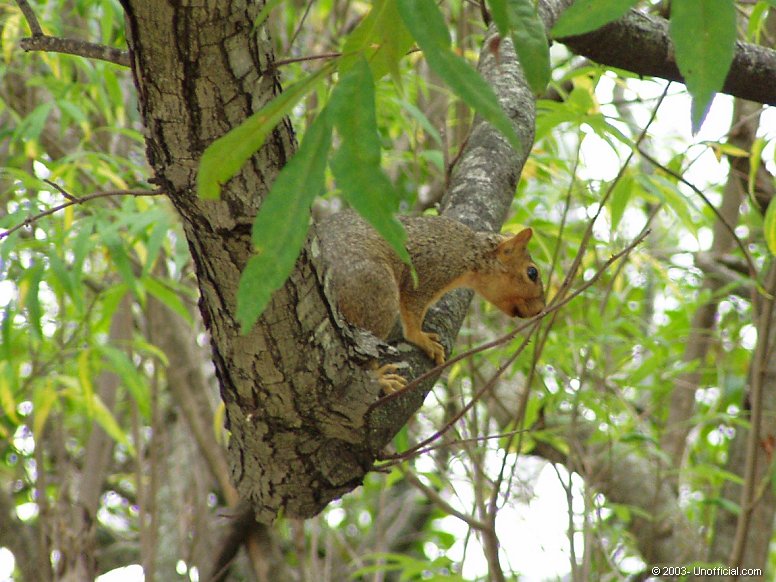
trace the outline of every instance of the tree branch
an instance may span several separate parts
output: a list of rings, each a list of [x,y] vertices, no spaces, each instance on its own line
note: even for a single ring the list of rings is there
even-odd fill
[[[607,66],[616,67],[644,76],[651,76],[684,83],[684,79],[679,71],[674,58],[674,47],[669,35],[667,20],[633,9],[623,17],[592,32],[577,36],[554,39],[564,44],[577,54]],[[737,42],[734,58],[722,90],[726,94],[765,104],[776,105],[776,51],[754,44]],[[572,3],[568,0],[541,0],[540,6],[545,14],[557,14]]]
[[[21,48],[26,51],[39,51],[54,52],[73,55],[110,62],[125,67],[130,67],[129,51],[80,40],[55,37],[44,34],[41,26],[34,11],[26,0],[15,0],[30,27],[33,36],[21,39],[20,44]]]
[[[42,35],[34,35],[20,40],[20,47],[26,51],[40,51],[53,52],[73,55],[91,59],[101,60],[128,68],[130,64],[128,51],[120,49],[86,41]]]
[[[103,191],[94,193],[80,197],[74,197],[54,182],[45,181],[59,191],[68,201],[50,208],[34,215],[30,216],[22,222],[0,233],[0,240],[4,239],[16,231],[30,226],[42,218],[51,215],[68,207],[86,202],[98,198],[118,196],[157,196],[165,193],[161,190],[149,190],[135,189],[123,190]]]
[[[25,18],[29,26],[33,36],[43,36],[43,31],[32,8],[26,0],[15,0]]]
[[[664,464],[659,452],[643,443],[633,445],[603,440],[596,423],[588,423],[578,416],[550,419],[543,429],[559,433],[571,445],[572,453],[561,452],[538,438],[533,453],[552,462],[563,464],[570,471],[581,472],[586,484],[595,488],[611,502],[623,504],[636,508],[629,529],[633,534],[643,559],[649,564],[686,564],[704,557],[704,544],[694,527],[688,520],[670,480],[664,470]]]

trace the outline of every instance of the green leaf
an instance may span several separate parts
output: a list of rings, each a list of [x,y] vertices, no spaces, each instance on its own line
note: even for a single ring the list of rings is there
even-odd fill
[[[94,413],[94,419],[109,436],[114,440],[127,448],[131,456],[135,456],[135,451],[134,447],[128,438],[126,434],[121,428],[111,412],[105,405],[98,395],[94,394],[90,405]]]
[[[434,47],[438,50],[451,48],[451,36],[440,10],[432,0],[398,0],[397,6],[403,20],[418,44],[424,52]]]
[[[41,325],[42,311],[39,296],[39,289],[43,273],[42,265],[38,263],[27,269],[19,285],[19,304],[26,307],[28,322],[31,330],[36,338],[41,338],[43,334]]]
[[[165,306],[185,320],[188,324],[193,324],[193,319],[189,311],[181,299],[178,293],[166,286],[161,282],[151,277],[144,277],[141,281],[144,288],[154,297]]]
[[[49,261],[50,270],[54,277],[51,281],[52,285],[54,281],[58,282],[62,289],[73,301],[79,312],[83,309],[83,297],[81,293],[81,288],[76,280],[74,274],[67,266],[59,255],[59,251],[53,246],[47,254]]]
[[[630,8],[636,4],[639,0],[577,0],[561,14],[551,31],[553,38],[561,38],[569,36],[580,35],[597,29],[608,23],[618,19],[627,13]]]
[[[51,380],[46,380],[42,386],[36,387],[33,393],[33,434],[37,440],[43,437],[42,432],[51,409],[58,399],[58,393]]]
[[[9,363],[4,361],[0,361],[0,408],[3,412],[3,416],[7,417],[13,424],[19,424],[20,420],[16,412],[16,399],[14,395],[14,391],[12,387],[15,382],[15,375]]]
[[[507,4],[507,0],[488,0],[487,4],[490,10],[491,17],[496,25],[499,32],[502,36],[508,35],[511,27],[510,19]]]
[[[715,93],[722,88],[734,56],[736,36],[736,14],[733,0],[682,0],[671,4],[670,33],[674,46],[677,65],[693,98],[691,118],[693,134],[698,132],[709,109]]]
[[[12,139],[24,141],[31,140],[36,140],[40,135],[47,119],[54,106],[54,101],[45,101],[39,105],[28,115],[24,119],[17,127]]]
[[[342,140],[342,144],[331,160],[331,168],[344,197],[386,240],[404,262],[410,264],[410,257],[404,246],[406,236],[403,227],[393,214],[397,208],[398,197],[392,184],[381,168],[381,154],[375,107],[374,80],[365,58],[357,60],[347,74],[343,76],[332,94],[329,106],[334,124]]]
[[[199,196],[205,199],[216,199],[220,196],[221,186],[234,176],[248,159],[262,146],[266,138],[275,127],[304,96],[313,89],[322,78],[333,70],[336,62],[331,62],[315,73],[287,88],[259,111],[251,116],[242,123],[208,146],[202,156],[197,178]]]
[[[526,78],[532,90],[538,94],[542,93],[549,81],[551,72],[548,43],[543,22],[537,15],[535,3],[531,0],[490,0],[489,3],[493,17],[502,36],[511,36],[515,50]]]
[[[260,27],[269,16],[269,15],[274,8],[284,0],[267,0],[264,6],[257,16],[254,22],[254,28]]]
[[[750,198],[754,198],[754,191],[756,183],[757,174],[762,163],[762,153],[767,142],[762,137],[758,137],[753,142],[749,156],[749,167],[747,187],[747,192]],[[747,152],[743,152],[742,156],[746,156]]]
[[[394,80],[400,82],[401,76],[398,64],[412,44],[412,37],[400,17],[395,0],[375,0],[369,13],[346,39],[342,52],[339,67],[340,74],[346,73],[360,56],[367,57],[374,79],[378,80],[390,72]]]
[[[450,88],[458,97],[501,132],[516,151],[521,151],[523,146],[509,118],[503,111],[493,90],[484,80],[477,71],[462,58],[453,53],[450,48],[450,36],[442,14],[433,0],[398,0],[398,7],[403,20],[423,52],[430,67]]]
[[[77,358],[79,388],[86,405],[86,411],[89,417],[93,417],[94,388],[92,383],[93,371],[92,372],[91,358],[92,350],[88,349],[83,349]]]
[[[617,228],[629,201],[634,187],[635,187],[633,177],[628,175],[623,175],[614,187],[609,201],[609,205],[611,224],[611,230],[615,232]]]
[[[438,130],[430,121],[426,115],[417,107],[415,105],[404,99],[393,98],[393,101],[406,111],[413,118],[418,122],[428,136],[433,139],[436,144],[443,145],[443,141],[441,135]],[[419,153],[422,155],[426,150]]]
[[[149,235],[145,245],[146,252],[142,272],[144,276],[150,272],[154,265],[158,257],[163,245],[166,240],[170,230],[170,225],[165,218],[155,222]]]
[[[768,248],[772,255],[776,256],[776,198],[772,198],[770,201],[765,213],[763,227],[765,240]]]
[[[304,243],[309,225],[309,208],[314,198],[323,187],[327,157],[331,144],[332,125],[327,115],[323,111],[311,124],[296,154],[281,171],[258,213],[253,226],[253,241],[259,253],[250,259],[241,276],[237,294],[237,305],[236,316],[241,325],[242,333],[247,333],[267,306],[273,293],[284,284],[292,270],[297,257]]]
[[[697,232],[698,229],[693,220],[691,211],[698,212],[691,200],[687,198],[675,183],[659,175],[649,176],[643,175],[636,178],[641,186],[648,192],[652,194],[667,205],[676,215],[689,232]]]
[[[119,274],[127,285],[137,297],[140,297],[139,291],[131,260],[124,247],[124,243],[116,230],[112,228],[108,228],[100,233],[104,243]]]
[[[145,420],[149,420],[151,416],[151,400],[148,386],[143,376],[125,352],[112,346],[102,345],[97,349],[109,363],[111,365],[106,369],[118,377],[132,396],[136,403],[139,411]]]

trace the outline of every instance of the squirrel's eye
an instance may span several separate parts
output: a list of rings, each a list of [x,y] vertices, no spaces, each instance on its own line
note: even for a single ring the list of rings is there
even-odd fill
[[[538,271],[536,267],[532,266],[528,267],[527,272],[526,272],[528,277],[531,281],[536,282],[538,278]]]

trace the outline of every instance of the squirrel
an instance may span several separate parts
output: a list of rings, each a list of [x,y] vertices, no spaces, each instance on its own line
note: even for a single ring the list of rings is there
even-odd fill
[[[449,291],[461,287],[472,289],[509,316],[525,318],[537,315],[545,306],[543,287],[538,268],[525,248],[533,233],[529,227],[512,236],[476,231],[457,221],[443,216],[400,217],[407,234],[406,247],[417,275],[417,285],[413,280],[410,266],[404,263],[386,241],[353,210],[345,210],[321,220],[317,229],[323,255],[328,265],[331,288],[337,308],[349,324],[367,330],[382,340],[386,340],[399,317],[404,338],[419,347],[438,365],[445,362],[445,352],[437,334],[423,331],[422,325],[427,309]],[[396,365],[388,364],[376,369],[377,379],[385,393],[395,392],[406,384],[406,380],[396,373]]]

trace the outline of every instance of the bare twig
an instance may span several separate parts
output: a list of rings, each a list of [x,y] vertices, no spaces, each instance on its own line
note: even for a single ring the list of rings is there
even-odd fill
[[[486,524],[482,523],[473,516],[464,513],[451,506],[437,491],[426,485],[421,481],[413,471],[405,468],[400,468],[406,480],[420,491],[431,501],[448,514],[456,517],[465,523],[474,530],[483,531],[487,528]]]
[[[34,37],[43,36],[43,32],[35,14],[34,11],[26,0],[15,0],[25,18],[30,28],[31,32]]]
[[[341,56],[342,52],[331,52],[301,57],[290,58],[284,59],[280,59],[274,62],[273,67],[278,67],[294,63],[326,59],[333,59]]]
[[[736,233],[734,228],[719,211],[719,210],[708,198],[701,190],[681,175],[662,164],[658,161],[642,148],[639,148],[639,153],[652,164],[675,179],[679,180],[694,192],[714,214],[719,222],[731,236],[743,254],[747,263],[749,269],[749,273],[752,278],[756,278],[758,271],[750,254],[746,246]]]
[[[751,406],[750,425],[747,443],[744,482],[741,490],[740,505],[740,514],[738,518],[733,548],[729,561],[735,571],[742,566],[749,532],[749,524],[756,500],[757,463],[763,410],[763,394],[768,355],[770,351],[771,328],[776,310],[776,263],[770,267],[765,297],[761,309],[758,330],[758,340],[753,359],[749,395]],[[737,574],[732,579],[738,579]]]
[[[124,50],[86,41],[56,37],[44,34],[41,26],[32,8],[26,0],[15,0],[30,27],[32,36],[20,40],[20,47],[26,51],[42,51],[69,54],[86,58],[101,60],[126,67],[130,67],[129,52]]]
[[[608,259],[592,277],[572,293],[560,300],[554,302],[539,315],[526,321],[507,334],[456,356],[414,379],[401,389],[382,398],[370,406],[369,411],[407,391],[413,389],[429,377],[440,372],[445,368],[467,357],[505,343],[513,339],[521,332],[531,327],[536,327],[542,319],[556,312],[597,282],[603,274],[615,262],[628,254],[646,238],[651,231],[646,229],[625,248]],[[471,401],[456,414],[439,430],[431,436],[403,452],[384,456],[380,459],[390,462],[373,467],[373,471],[396,464],[413,456],[446,433],[493,385],[498,378],[511,364],[527,345],[529,339],[525,339],[508,361],[499,368],[489,382],[475,394]],[[519,430],[513,434],[520,434]]]
[[[35,35],[20,40],[20,47],[26,51],[42,51],[69,54],[86,58],[106,61],[120,66],[129,67],[130,63],[128,51],[108,46],[81,40],[56,37],[45,35]]]
[[[298,25],[289,42],[289,50],[292,48],[310,12],[313,2],[312,0],[308,0],[305,10],[300,20]]]
[[[68,207],[86,202],[98,198],[118,196],[155,196],[164,194],[164,190],[152,190],[136,189],[105,191],[98,192],[80,197],[75,197],[65,191],[58,185],[52,182],[46,180],[47,183],[51,185],[61,193],[68,201],[29,217],[22,222],[0,233],[0,241],[18,230],[30,226],[42,218],[51,215]]]

